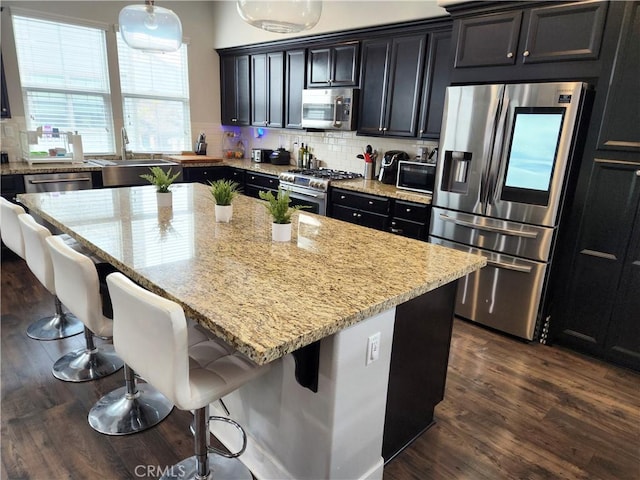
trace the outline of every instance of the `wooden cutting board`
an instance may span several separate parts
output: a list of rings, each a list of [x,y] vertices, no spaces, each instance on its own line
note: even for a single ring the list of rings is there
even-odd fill
[[[223,161],[222,158],[203,155],[197,155],[179,155],[167,156],[171,160],[180,163],[218,163]]]

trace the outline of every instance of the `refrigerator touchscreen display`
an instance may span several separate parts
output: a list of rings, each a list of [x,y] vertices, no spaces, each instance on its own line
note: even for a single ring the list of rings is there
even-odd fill
[[[563,121],[565,108],[527,108],[517,107],[515,111],[512,135],[507,164],[504,186],[501,198],[505,200],[543,205],[547,204]]]

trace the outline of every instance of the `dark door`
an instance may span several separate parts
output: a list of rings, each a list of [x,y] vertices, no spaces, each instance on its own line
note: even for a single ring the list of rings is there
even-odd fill
[[[283,127],[284,95],[284,56],[283,52],[273,52],[267,54],[267,68],[268,90],[268,112],[267,125],[271,127],[278,128]]]
[[[308,72],[308,86],[312,87],[330,86],[331,64],[331,47],[325,47],[323,48],[315,48],[309,49]]]
[[[221,57],[221,120],[223,125],[250,125],[250,90],[249,55],[229,55]]]
[[[363,41],[363,48],[362,62],[362,83],[360,95],[360,106],[358,120],[358,134],[381,135],[384,121],[384,110],[388,80],[388,64],[391,54],[391,41],[384,39]]]
[[[267,59],[266,54],[251,55],[251,90],[252,94],[251,111],[251,124],[258,126],[266,126],[268,118],[267,115],[267,106],[268,102],[267,93]]]
[[[427,61],[423,85],[420,125],[418,134],[421,138],[438,139],[440,134],[446,89],[450,82],[451,64],[450,65],[451,31],[446,32],[437,32],[429,35]]]
[[[286,72],[285,87],[286,91],[285,98],[285,124],[286,128],[302,128],[302,93],[305,83],[305,61],[306,57],[304,48],[303,50],[293,50],[285,52],[286,64]]]
[[[335,46],[333,50],[332,62],[331,87],[357,86],[358,62],[358,42]]]
[[[469,18],[461,19],[457,25],[457,46],[455,58],[455,68],[498,65],[513,65],[516,59],[518,42],[522,16],[522,11],[515,11],[491,15],[485,15],[475,18]]]

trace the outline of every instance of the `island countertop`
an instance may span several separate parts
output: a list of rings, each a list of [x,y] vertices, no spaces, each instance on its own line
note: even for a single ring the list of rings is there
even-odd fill
[[[173,184],[173,208],[157,208],[155,189],[151,186],[18,195],[18,200],[33,212],[68,234],[144,287],[181,304],[189,316],[259,364],[267,363],[361,321],[457,279],[485,265],[487,261],[482,257],[300,211],[293,216],[293,237],[291,242],[279,243],[271,241],[271,221],[262,201],[241,195],[234,201],[233,220],[228,224],[215,222],[214,204],[207,186],[199,184]]]

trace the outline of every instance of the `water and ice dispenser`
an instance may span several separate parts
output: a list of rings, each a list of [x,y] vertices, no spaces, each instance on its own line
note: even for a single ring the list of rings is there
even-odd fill
[[[468,193],[469,183],[469,174],[471,166],[472,152],[465,152],[445,150],[443,160],[443,172],[441,190],[464,194]]]

